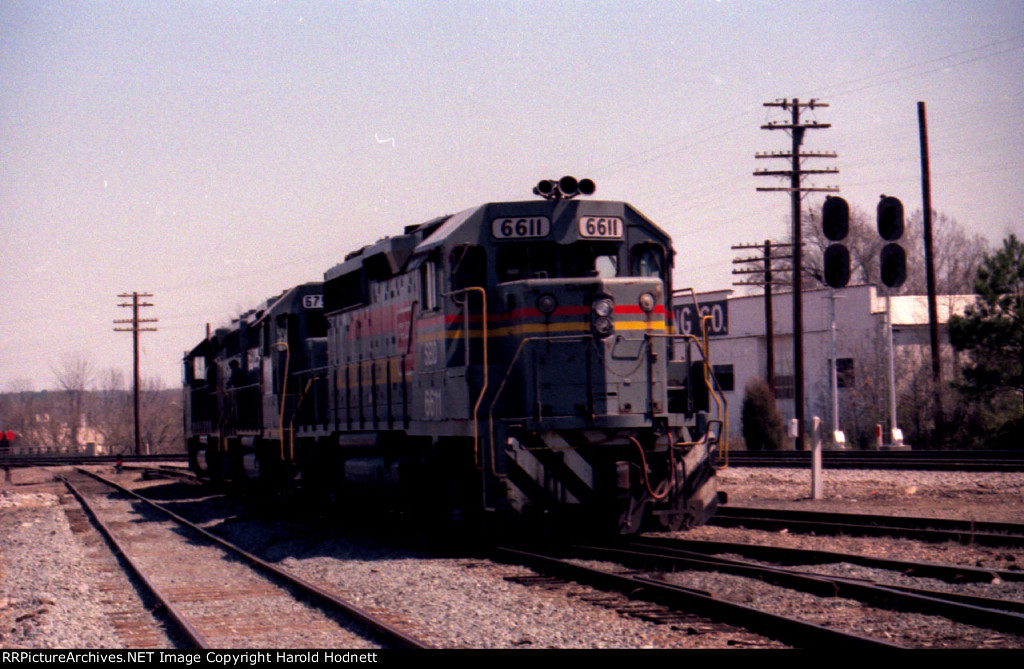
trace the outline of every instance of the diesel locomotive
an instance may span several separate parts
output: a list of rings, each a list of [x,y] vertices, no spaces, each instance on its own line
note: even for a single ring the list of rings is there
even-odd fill
[[[725,450],[725,403],[711,375],[706,338],[674,332],[672,276],[674,253],[669,236],[628,203],[577,198],[594,192],[593,182],[566,177],[537,185],[538,200],[490,203],[421,223],[354,252],[316,281],[291,288],[208,335],[184,357],[185,438],[191,466],[201,477],[245,482],[269,495],[301,490],[360,513],[374,507],[438,514],[452,519],[547,518],[605,531],[628,533],[647,528],[677,529],[704,523],[720,503],[714,476]]]

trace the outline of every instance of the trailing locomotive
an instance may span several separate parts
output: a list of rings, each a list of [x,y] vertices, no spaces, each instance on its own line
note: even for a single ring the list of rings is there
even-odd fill
[[[680,528],[702,523],[716,510],[715,468],[724,434],[724,403],[708,373],[706,340],[673,332],[671,279],[674,254],[669,236],[626,202],[573,199],[593,192],[593,182],[568,178],[538,184],[540,200],[491,203],[419,224],[348,255],[319,282],[294,287],[208,336],[185,356],[185,433],[192,468],[209,478],[253,481],[262,490],[309,490],[361,512],[371,506],[433,511],[456,517],[543,516],[605,530],[634,533],[642,528]]]

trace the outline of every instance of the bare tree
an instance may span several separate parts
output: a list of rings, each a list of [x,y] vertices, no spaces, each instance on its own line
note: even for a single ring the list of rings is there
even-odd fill
[[[20,435],[17,446],[47,450],[77,448],[84,442],[103,443],[112,453],[129,452],[134,441],[132,401],[132,394],[124,373],[114,367],[94,374],[90,365],[80,357],[70,356],[62,367],[53,369],[61,390],[34,392],[28,382],[9,384],[5,393],[0,393],[0,429],[13,431]],[[183,447],[181,390],[166,389],[159,378],[143,379],[140,385],[140,435],[150,453],[181,452]],[[95,380],[95,388],[90,390],[85,388]]]
[[[31,381],[26,379],[17,379],[7,384],[4,394],[0,395],[0,430],[11,431],[17,435],[15,444],[20,447],[29,447],[35,444],[35,434],[36,394],[33,390]]]
[[[101,375],[98,389],[93,398],[90,419],[91,425],[102,437],[104,443],[111,452],[118,452],[119,447],[126,446],[132,442],[132,417],[131,394],[127,387],[124,372],[111,367]]]
[[[76,353],[63,356],[60,365],[51,368],[58,388],[66,395],[65,415],[61,416],[51,416],[51,420],[58,419],[52,429],[60,431],[54,433],[60,446],[79,446],[79,434],[85,418],[86,391],[93,378],[93,368],[91,363],[83,354]]]
[[[937,212],[933,217],[933,245],[935,253],[936,294],[972,294],[978,269],[990,245],[982,235],[968,233],[956,220],[945,214]],[[906,219],[906,231],[901,241],[907,253],[907,280],[901,290],[901,294],[922,295],[927,293],[925,270],[922,210],[917,210]]]
[[[183,427],[182,410],[180,402],[180,389],[166,389],[159,378],[143,379],[140,391],[141,439],[147,446],[150,453],[180,452],[183,448]]]

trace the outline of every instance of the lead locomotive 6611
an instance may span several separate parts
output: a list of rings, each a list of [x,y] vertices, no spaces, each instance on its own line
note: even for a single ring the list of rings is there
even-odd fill
[[[185,429],[191,465],[202,477],[250,481],[258,490],[279,493],[300,489],[362,513],[376,507],[435,513],[452,518],[543,517],[603,531],[635,532],[645,528],[681,528],[705,522],[718,506],[714,472],[724,437],[725,404],[710,374],[706,338],[673,333],[671,280],[674,256],[670,237],[628,203],[573,198],[593,193],[593,182],[567,177],[537,185],[538,200],[491,203],[419,224],[348,255],[342,263],[326,271],[323,281],[294,287],[208,336],[185,356]]]

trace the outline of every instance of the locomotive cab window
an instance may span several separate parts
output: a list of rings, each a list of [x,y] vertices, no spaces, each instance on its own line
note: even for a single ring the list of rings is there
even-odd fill
[[[328,333],[328,321],[326,316],[321,312],[310,312],[306,314],[306,332],[308,337],[326,337]]]
[[[201,357],[192,358],[191,373],[191,381],[206,381],[206,360]]]
[[[481,246],[466,244],[453,249],[449,258],[451,268],[452,286],[453,290],[460,290],[472,286],[483,286],[486,282],[486,253]]]
[[[663,278],[664,252],[660,245],[648,243],[634,245],[631,252],[631,275],[637,277],[648,277]]]
[[[612,278],[618,275],[619,262],[618,258],[619,244],[612,242],[607,243],[583,242],[578,242],[565,247],[562,256],[562,276],[568,278],[598,277],[607,278]]]
[[[426,261],[420,268],[420,281],[422,310],[427,312],[436,310],[438,306],[437,264],[433,261]]]
[[[496,262],[499,283],[535,278],[548,278],[557,276],[557,245],[550,242],[540,242],[528,244],[515,243],[499,248],[497,253]]]

